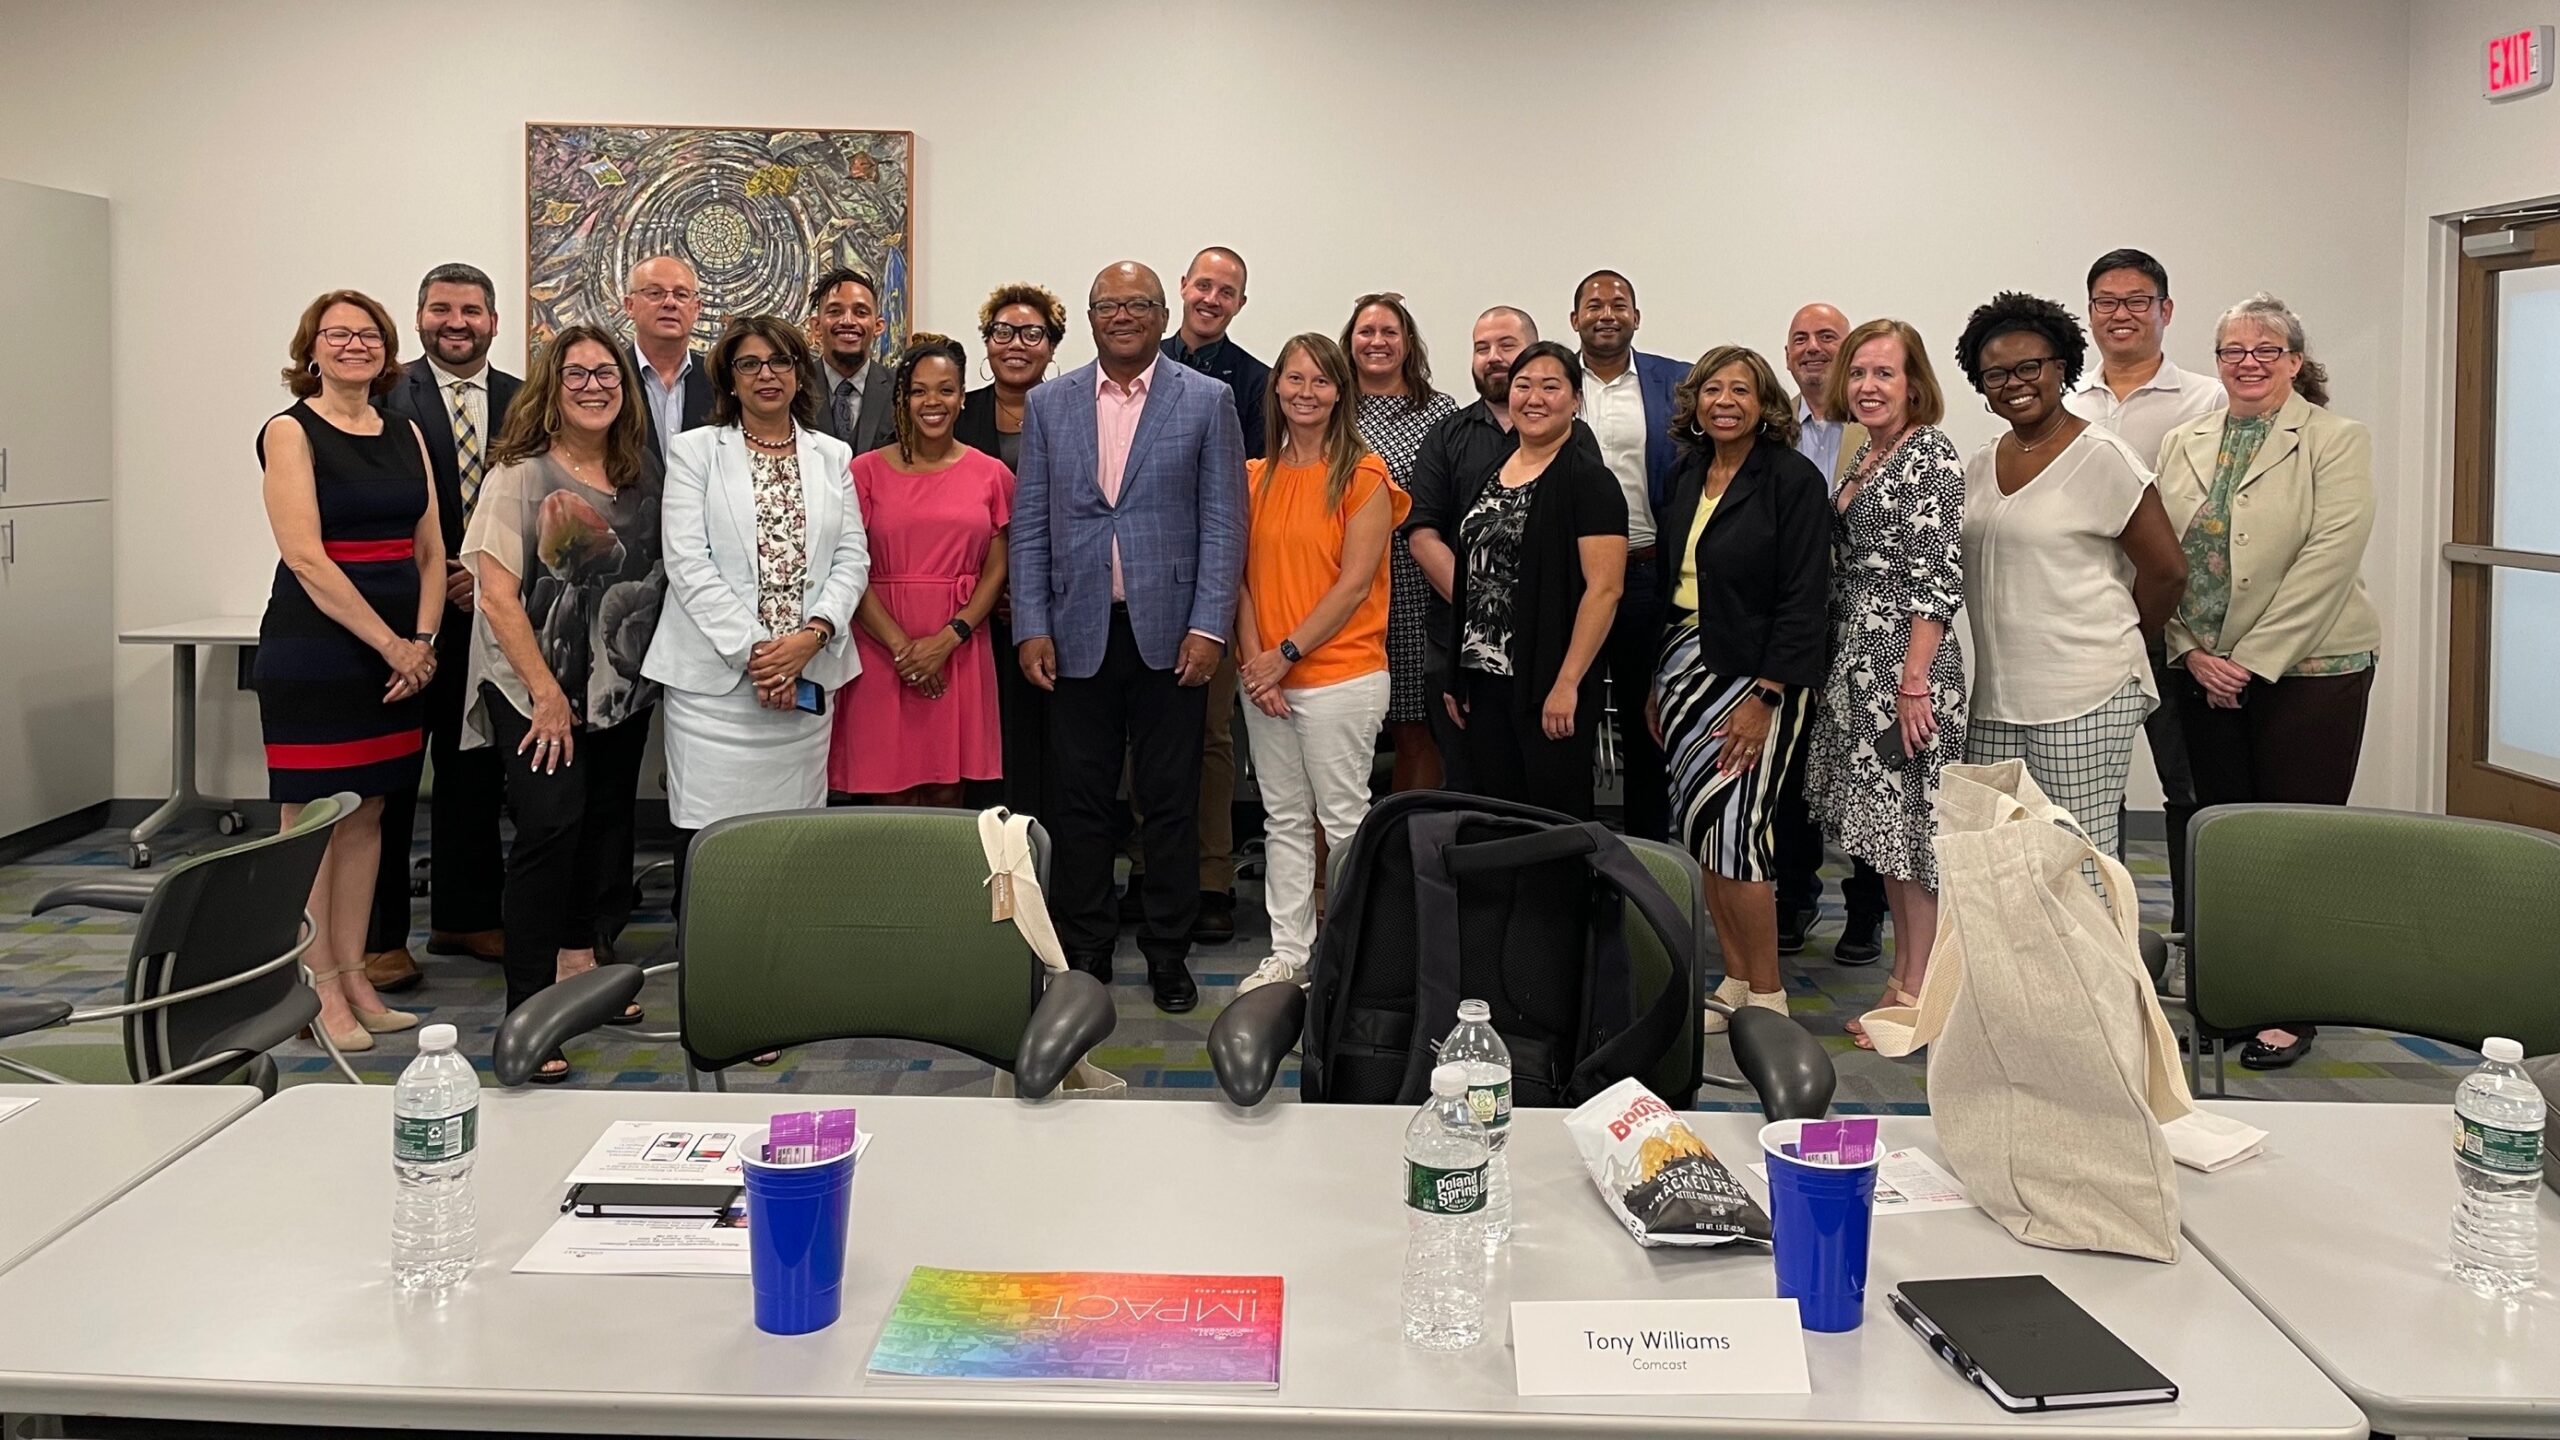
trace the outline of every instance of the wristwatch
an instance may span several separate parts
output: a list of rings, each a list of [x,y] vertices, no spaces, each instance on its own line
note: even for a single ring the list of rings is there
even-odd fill
[[[1277,648],[1284,658],[1293,665],[1303,660],[1303,654],[1290,639],[1284,638],[1280,643]]]
[[[1752,687],[1751,696],[1773,710],[1782,706],[1785,698],[1783,692],[1774,687],[1760,685]]]
[[[973,628],[965,619],[955,616],[948,623],[948,628],[954,632],[964,644],[972,637]]]

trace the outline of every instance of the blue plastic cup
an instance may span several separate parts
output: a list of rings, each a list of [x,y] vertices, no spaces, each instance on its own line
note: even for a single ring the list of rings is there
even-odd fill
[[[771,1334],[794,1335],[822,1330],[839,1319],[848,1242],[850,1199],[857,1157],[851,1152],[828,1160],[801,1164],[772,1164],[763,1159],[765,1138],[759,1133],[742,1149],[743,1175],[747,1203],[755,1325]]]
[[[1883,1147],[1863,1165],[1838,1165],[1800,1160],[1785,1153],[1782,1147],[1796,1142],[1803,1120],[1770,1122],[1759,1132],[1767,1169],[1777,1296],[1797,1300],[1803,1329],[1834,1333],[1855,1330],[1862,1322],[1875,1182]]]

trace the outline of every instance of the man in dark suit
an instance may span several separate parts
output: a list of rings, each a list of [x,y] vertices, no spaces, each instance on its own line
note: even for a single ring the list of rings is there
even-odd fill
[[[459,561],[464,530],[488,468],[487,457],[521,382],[486,363],[498,320],[491,280],[474,266],[455,263],[431,269],[420,285],[416,327],[425,353],[378,402],[386,418],[412,420],[424,438],[432,469],[447,559],[446,604],[437,635],[437,672],[425,695],[434,783],[430,844],[433,863],[429,952],[502,960],[501,900],[504,862],[499,833],[505,774],[496,750],[460,748],[475,603],[472,575]],[[412,989],[422,978],[407,947],[412,913],[408,874],[417,790],[386,795],[382,816],[384,838],[364,962],[367,977],[379,991]]]
[[[1146,266],[1124,261],[1102,271],[1089,292],[1088,312],[1098,360],[1031,391],[1026,406],[1010,552],[1018,662],[1029,683],[1051,693],[1052,805],[1044,818],[1057,843],[1048,901],[1070,963],[1107,981],[1117,932],[1112,902],[1112,844],[1123,755],[1128,755],[1147,864],[1139,942],[1158,1009],[1179,1014],[1196,1006],[1197,988],[1186,962],[1197,911],[1197,796],[1208,685],[1232,637],[1243,567],[1247,506],[1241,433],[1230,388],[1160,355],[1168,313],[1162,281]]]
[[[651,452],[663,461],[666,443],[677,433],[711,423],[712,393],[708,377],[691,347],[702,307],[698,281],[690,264],[673,256],[656,256],[636,264],[628,279],[622,306],[632,326],[638,373],[631,389],[648,406],[651,423],[646,434]]]
[[[821,275],[812,287],[808,328],[813,350],[820,354],[818,409],[819,428],[851,446],[856,454],[886,446],[895,440],[895,403],[892,368],[873,360],[871,350],[884,324],[874,282],[859,271],[840,266]]]

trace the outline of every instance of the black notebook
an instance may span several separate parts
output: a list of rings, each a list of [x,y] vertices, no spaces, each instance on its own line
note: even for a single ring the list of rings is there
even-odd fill
[[[1904,1282],[1890,1298],[1897,1315],[1952,1366],[2011,1412],[2172,1402],[2179,1389],[2041,1274]]]

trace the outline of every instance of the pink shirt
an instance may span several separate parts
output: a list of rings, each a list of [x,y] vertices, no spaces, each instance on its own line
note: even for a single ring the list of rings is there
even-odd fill
[[[1153,361],[1124,388],[1097,369],[1095,420],[1099,446],[1097,482],[1106,504],[1117,505],[1125,476],[1125,470],[1159,359]],[[1112,594],[1115,602],[1125,602],[1125,586],[1116,536],[1112,553]]]

